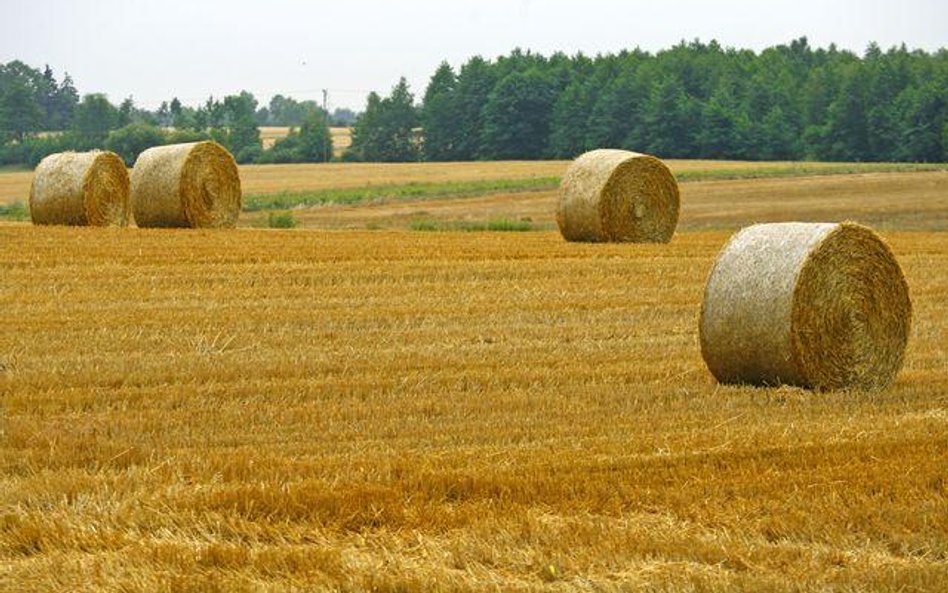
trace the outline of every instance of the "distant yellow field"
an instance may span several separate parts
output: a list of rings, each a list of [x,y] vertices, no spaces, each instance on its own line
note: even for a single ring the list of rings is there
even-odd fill
[[[0,589],[14,591],[296,591],[573,591],[826,591],[938,591],[948,579],[948,233],[886,232],[910,284],[916,314],[905,367],[894,386],[883,393],[811,393],[797,389],[755,389],[715,385],[699,356],[696,327],[704,280],[728,232],[682,232],[668,245],[581,245],[564,243],[556,233],[433,233],[390,231],[68,229],[0,223],[0,303],[5,325],[0,335]]]
[[[330,127],[330,133],[332,138],[334,156],[340,156],[351,144],[351,128],[345,127]],[[287,136],[290,129],[289,127],[281,127],[263,126],[259,128],[260,130],[262,144],[265,149],[270,148],[278,140]]]

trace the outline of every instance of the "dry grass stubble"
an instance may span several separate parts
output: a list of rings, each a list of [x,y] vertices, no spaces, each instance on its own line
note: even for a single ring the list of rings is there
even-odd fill
[[[948,373],[947,362],[948,239],[940,233],[894,233],[888,236],[912,288],[916,318],[904,370],[887,392],[816,394],[790,388],[767,390],[717,386],[704,367],[697,345],[696,323],[706,273],[728,233],[683,233],[667,246],[566,244],[556,233],[482,234],[148,231],[98,230],[104,241],[88,242],[90,230],[0,225],[1,302],[7,330],[0,335],[3,434],[0,459],[0,588],[23,590],[293,590],[305,587],[344,590],[626,590],[643,587],[671,590],[936,590],[948,577]]]

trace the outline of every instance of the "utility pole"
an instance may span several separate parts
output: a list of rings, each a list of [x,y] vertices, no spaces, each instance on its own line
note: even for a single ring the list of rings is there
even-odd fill
[[[328,104],[328,89],[322,89],[323,99],[323,109],[327,126],[329,121]],[[333,154],[333,147],[331,139],[329,145],[323,149],[329,153],[324,152],[323,157],[323,162],[329,162]]]

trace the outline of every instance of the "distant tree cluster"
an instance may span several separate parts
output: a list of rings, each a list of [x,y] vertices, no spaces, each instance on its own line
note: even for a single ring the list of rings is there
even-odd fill
[[[212,97],[197,107],[185,106],[176,98],[164,103],[154,112],[138,108],[130,96],[115,107],[104,94],[88,94],[81,98],[68,74],[59,83],[48,66],[41,72],[17,60],[6,64],[0,64],[0,164],[23,164],[34,166],[46,155],[67,150],[107,149],[119,153],[130,166],[143,150],[158,145],[212,139],[227,147],[239,162],[324,162],[332,158],[332,144],[329,130],[330,116],[312,101],[299,102],[280,95],[275,96],[267,107],[258,108],[258,101],[247,91],[218,100]],[[260,124],[291,127],[290,133],[267,150],[263,148],[259,128]],[[332,115],[339,121],[354,122],[355,114],[343,108]]]
[[[344,108],[337,108],[329,115],[316,101],[308,100],[300,101],[278,94],[271,98],[269,105],[258,109],[255,114],[255,118],[259,126],[301,127],[306,120],[318,114],[327,120],[330,126],[348,127],[353,124],[357,116],[354,111]]]
[[[14,61],[7,64],[0,63],[0,139],[5,141],[9,139],[22,140],[27,134],[43,130],[57,130],[66,129],[72,125],[73,117],[79,102],[79,95],[70,77],[67,73],[61,82],[57,81],[52,71],[48,66],[41,72],[19,61]]]
[[[369,160],[458,160],[570,158],[592,148],[611,147],[650,152],[664,157],[761,160],[904,161],[948,161],[948,49],[931,53],[899,47],[884,52],[873,43],[862,57],[836,48],[814,49],[803,38],[759,52],[722,48],[718,43],[683,43],[654,55],[638,50],[592,57],[557,54],[547,57],[517,50],[492,62],[474,56],[456,72],[445,62],[432,75],[420,106],[411,113],[405,100],[411,96],[403,80],[385,100],[373,94],[356,125],[352,156]],[[406,128],[422,126],[424,142],[413,146],[406,142]]]
[[[349,151],[349,157],[367,161],[390,162],[419,160],[422,155],[419,144],[414,138],[414,130],[420,123],[418,111],[415,107],[413,95],[409,91],[407,82],[403,77],[393,89],[389,97],[383,99],[374,92],[368,96],[366,108],[356,121],[352,133],[352,144]]]

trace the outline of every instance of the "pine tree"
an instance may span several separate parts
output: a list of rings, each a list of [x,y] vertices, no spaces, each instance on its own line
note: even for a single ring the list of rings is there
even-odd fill
[[[454,106],[454,111],[457,121],[457,138],[454,144],[454,154],[457,160],[475,160],[484,157],[481,142],[484,120],[483,110],[493,89],[495,82],[495,76],[488,62],[477,56],[463,65],[458,76],[457,87],[457,99]]]
[[[695,146],[695,134],[700,128],[700,106],[686,95],[681,81],[673,77],[668,77],[653,88],[644,116],[647,150],[652,153],[667,158],[690,158],[699,154]]]
[[[695,135],[698,152],[703,158],[720,159],[742,158],[746,156],[745,151],[747,143],[747,123],[739,111],[738,103],[726,85],[722,85],[715,92],[704,106],[701,115],[701,123]]]
[[[424,137],[424,153],[427,160],[436,161],[449,161],[458,158],[456,146],[459,138],[459,132],[454,110],[455,93],[457,84],[457,78],[453,70],[447,62],[442,62],[431,79],[424,96],[421,120]]]
[[[838,161],[857,161],[866,159],[870,154],[866,109],[868,88],[866,75],[856,63],[846,68],[843,74],[844,78],[839,93],[830,106],[827,112],[825,158]]]
[[[66,72],[56,92],[55,101],[55,106],[57,129],[64,130],[71,127],[75,109],[79,102],[79,94],[70,75]]]
[[[569,84],[557,100],[554,106],[551,125],[550,146],[551,154],[556,157],[570,159],[580,154],[587,149],[585,138],[591,111],[592,93],[590,86],[578,80]]]

